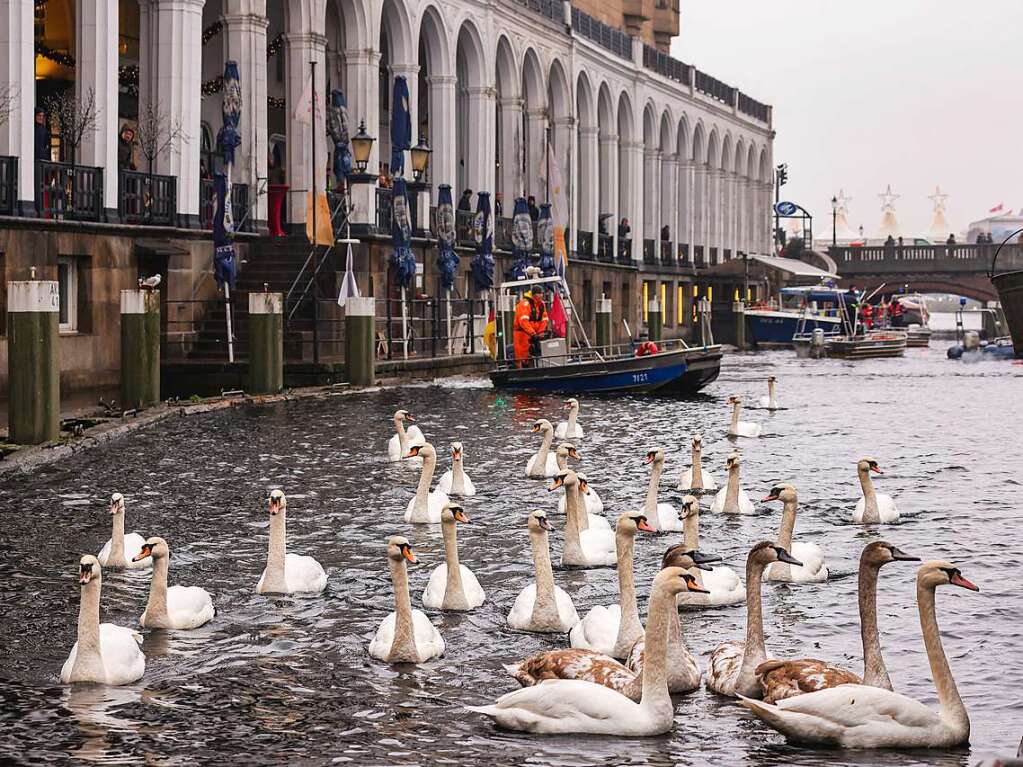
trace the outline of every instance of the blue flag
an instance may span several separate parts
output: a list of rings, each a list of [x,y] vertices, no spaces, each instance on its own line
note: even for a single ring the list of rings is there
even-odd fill
[[[409,91],[407,81],[404,76],[396,76],[394,82],[391,110],[390,139],[391,143],[391,156],[390,171],[393,178],[404,174],[404,152],[410,149],[412,137],[411,118],[409,108]]]

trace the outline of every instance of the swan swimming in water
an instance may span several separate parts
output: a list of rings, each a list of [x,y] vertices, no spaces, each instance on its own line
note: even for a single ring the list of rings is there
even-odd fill
[[[451,445],[452,467],[443,474],[438,482],[437,489],[449,495],[467,497],[476,496],[476,489],[470,477],[464,470],[463,460],[464,450],[461,442],[453,442]]]
[[[270,529],[267,564],[256,586],[257,593],[266,594],[316,593],[323,592],[327,583],[327,576],[323,568],[313,557],[294,554],[286,551],[286,526],[287,498],[281,489],[273,489],[269,495],[268,508],[270,516]]]
[[[794,557],[804,563],[800,568],[784,563],[775,563],[767,570],[766,580],[798,583],[803,582],[822,582],[828,580],[829,572],[822,549],[819,545],[803,541],[793,543],[792,539],[798,507],[798,497],[796,488],[789,483],[778,483],[762,501],[767,502],[779,500],[783,502],[782,520],[777,545],[787,550]]]
[[[388,453],[389,461],[396,462],[409,458],[409,451],[411,447],[426,444],[426,439],[418,426],[412,425],[406,430],[404,421],[414,422],[414,418],[409,411],[401,409],[396,411],[393,418],[396,434],[391,437],[388,444]]]
[[[401,536],[393,536],[388,539],[387,554],[395,600],[396,609],[384,618],[368,648],[370,656],[387,663],[408,663],[419,664],[444,653],[445,643],[439,632],[424,612],[411,608],[406,563],[418,564],[418,560],[408,540]]]
[[[738,453],[731,453],[726,462],[728,477],[726,485],[718,491],[713,500],[710,509],[712,513],[741,514],[746,515],[755,513],[755,508],[747,493],[740,486],[740,468],[741,460]]]
[[[153,574],[147,606],[139,621],[140,625],[146,628],[179,629],[195,629],[209,622],[216,613],[210,593],[199,586],[168,586],[168,576],[170,552],[167,542],[161,537],[150,537],[135,559],[153,558]]]
[[[713,606],[737,604],[745,601],[746,595],[744,583],[732,569],[722,564],[711,567],[709,561],[719,561],[719,557],[708,560],[704,554],[703,564],[689,570],[706,593],[682,593],[679,598],[680,604],[690,606]],[[684,529],[683,545],[674,547],[684,552],[699,552],[700,541],[699,532],[700,500],[694,496],[686,496],[682,499],[681,513]]]
[[[711,473],[703,470],[702,465],[702,435],[697,434],[692,437],[692,463],[691,468],[685,470],[680,478],[678,489],[685,492],[692,491],[717,491],[718,483]]]
[[[533,559],[535,581],[519,593],[506,620],[510,627],[518,630],[543,633],[566,633],[580,620],[571,597],[554,583],[548,537],[548,532],[552,529],[544,511],[538,510],[530,514],[527,523]]]
[[[552,485],[547,489],[552,492],[564,486],[566,495],[566,514],[567,520],[561,561],[563,566],[576,567],[597,567],[617,564],[615,536],[614,531],[588,526],[588,516],[582,506],[580,498],[578,474],[570,470],[564,470],[556,476]]]
[[[665,460],[665,455],[662,449],[648,450],[644,459],[645,463],[651,466],[651,473],[644,505],[643,511],[648,521],[658,532],[681,531],[683,527],[678,513],[671,504],[657,502],[660,478],[662,474]]]
[[[776,395],[776,376],[770,375],[767,380],[768,384],[768,394],[761,397],[759,401],[760,407],[772,411],[780,410]]]
[[[555,433],[555,437],[559,439],[582,439],[584,436],[583,427],[577,423],[577,418],[579,411],[579,401],[575,398],[569,398],[565,404],[565,408],[569,413],[567,421],[563,421],[558,423]]]
[[[410,450],[409,457],[420,457],[424,460],[416,494],[408,502],[404,518],[406,522],[418,524],[436,524],[441,522],[442,509],[449,499],[446,493],[439,488],[430,492],[430,488],[436,465],[436,451],[429,442],[421,446],[413,446]]]
[[[110,499],[109,510],[112,526],[111,538],[107,541],[98,554],[98,560],[104,568],[148,569],[152,564],[148,561],[135,561],[136,555],[141,551],[146,539],[138,533],[125,533],[125,503],[124,496],[119,492],[114,492]]]
[[[742,406],[742,398],[738,396],[733,395],[726,401],[733,406],[733,410],[731,422],[728,431],[728,435],[732,437],[741,437],[753,438],[761,436],[761,424],[753,422],[743,422],[739,420]]]
[[[893,499],[889,495],[876,493],[869,472],[884,474],[875,459],[868,457],[860,459],[857,463],[857,470],[863,494],[856,505],[853,515],[853,522],[859,524],[886,524],[898,522],[900,515]]]
[[[456,523],[469,523],[469,519],[460,505],[448,502],[444,507],[442,513],[442,527],[445,550],[445,562],[434,569],[421,599],[425,608],[458,611],[467,611],[479,606],[485,601],[485,593],[476,577],[469,568],[460,563],[458,551]]]
[[[526,470],[526,476],[532,478],[547,478],[552,477],[558,472],[557,456],[550,450],[554,436],[554,428],[547,419],[539,419],[532,424],[531,433],[540,433],[542,437],[541,445],[537,453],[532,456],[527,463]]]

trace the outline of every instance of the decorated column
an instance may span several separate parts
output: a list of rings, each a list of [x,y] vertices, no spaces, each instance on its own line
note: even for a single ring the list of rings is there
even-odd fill
[[[659,181],[659,154],[656,150],[646,149],[643,158],[644,168],[643,201],[641,209],[643,210],[643,224],[641,228],[641,240],[658,239],[659,219],[659,208],[657,204]]]
[[[377,139],[372,145],[366,172],[376,174],[379,167],[379,155],[380,137],[376,133],[379,123],[379,65],[382,54],[378,51],[352,48],[345,51],[345,59],[348,71],[348,88],[345,94],[348,100],[350,125],[354,136],[361,124],[365,123],[366,131]],[[353,185],[351,189],[353,207],[352,222],[359,224],[374,224],[376,215],[376,183]]]
[[[326,94],[325,37],[320,31],[307,30],[286,34],[287,64],[286,92],[287,114],[287,175],[289,186],[288,222],[304,226],[307,216],[307,196],[314,190],[318,196],[324,194],[327,159],[325,116],[324,106]],[[313,175],[314,141],[317,166]],[[313,85],[315,85],[315,108],[313,104]],[[318,23],[323,26],[322,15]],[[369,167],[375,171],[375,163]],[[312,78],[315,70],[315,84]],[[310,63],[316,62],[315,69]]]
[[[349,383],[358,386],[371,386],[375,384],[375,357],[374,348],[375,314],[375,300],[372,296],[348,298],[345,305],[345,323],[346,363]]]
[[[578,211],[578,230],[592,232],[592,253],[596,253],[599,237],[600,190],[595,180],[599,175],[600,162],[599,131],[596,125],[581,127],[579,131],[580,156],[577,163],[589,169],[588,182],[585,188],[577,189],[574,195]],[[581,174],[576,174],[573,178],[581,178]]]
[[[248,297],[249,331],[249,342],[250,346],[249,361],[248,390],[249,394],[275,394],[283,389],[283,297],[282,293],[260,292],[251,292]],[[347,298],[346,303],[358,299]]]
[[[504,207],[504,216],[508,218],[509,208],[514,200],[522,193],[522,173],[520,152],[522,127],[522,106],[523,102],[521,98],[505,98],[500,100],[500,140],[499,155],[501,162],[500,176],[497,180],[497,190],[501,194]]]
[[[8,414],[10,441],[19,444],[37,444],[58,439],[60,418],[59,368],[59,287],[56,281],[12,281],[7,284],[9,393]]]
[[[145,409],[160,402],[160,293],[155,290],[132,289],[120,291],[121,331],[121,401],[124,409]]]

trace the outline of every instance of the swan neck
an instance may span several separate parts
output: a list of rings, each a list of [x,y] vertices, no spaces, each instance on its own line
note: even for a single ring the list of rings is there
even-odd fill
[[[702,462],[702,448],[694,444],[692,450],[692,477],[690,485],[692,489],[703,489]]]
[[[616,534],[617,568],[619,578],[621,619],[619,626],[619,639],[630,636],[634,639],[639,634],[637,630],[641,627],[636,596],[633,561],[635,537],[626,531],[618,530]]]
[[[941,718],[954,727],[965,737],[969,732],[970,725],[968,715],[957,688],[943,648],[936,617],[935,602],[935,588],[918,585],[917,592],[921,627],[932,676],[938,696]]]
[[[751,557],[747,559],[746,574],[746,595],[747,623],[744,653],[740,678],[745,674],[751,674],[758,664],[766,660],[766,653],[763,626],[761,592],[764,564]]]
[[[697,500],[697,509],[686,516],[683,521],[683,530],[684,546],[686,550],[690,551],[699,549],[699,509]]]
[[[467,605],[460,569],[460,564],[458,550],[456,525],[453,520],[444,522],[442,529],[445,549],[446,575],[446,583],[444,596],[442,602],[445,609],[465,609]]]
[[[578,406],[572,406],[570,409],[567,422],[566,435],[568,437],[575,437],[577,418],[579,410]]]
[[[77,631],[77,639],[78,645],[75,663],[70,673],[70,681],[105,681],[105,670],[102,660],[99,623],[101,583],[96,579],[80,588],[81,600]]]
[[[740,417],[741,406],[741,402],[735,402],[733,406],[733,410],[731,422],[731,430],[733,433],[737,431]]]
[[[892,684],[883,657],[880,645],[877,618],[877,587],[879,572],[879,566],[864,562],[860,566],[858,578],[858,602],[862,645],[864,660],[863,684],[870,686],[893,690]]]
[[[553,439],[553,431],[544,429],[541,445],[536,457],[534,465],[534,474],[540,476],[544,476],[546,464]]]
[[[169,559],[163,556],[154,558],[153,565],[153,570],[150,591],[146,609],[146,617],[148,623],[154,618],[166,618],[168,613],[167,602]]]
[[[423,457],[423,467],[417,488],[411,521],[419,523],[429,521],[429,495],[436,464],[436,457],[431,454]]]
[[[729,474],[727,483],[726,494],[723,509],[730,511],[734,511],[738,509],[738,505],[740,478],[740,472],[738,463],[733,463],[729,468]]]
[[[769,395],[768,397],[769,401],[769,407],[774,409],[777,405],[776,400],[775,386],[776,382],[772,380],[768,381]]]
[[[418,662],[418,653],[415,642],[413,616],[409,591],[407,572],[404,560],[400,559],[389,559],[391,576],[395,599],[395,615],[394,634],[389,659],[393,662]]]
[[[578,484],[565,486],[566,498],[566,521],[562,561],[569,564],[585,564],[580,539],[580,531],[585,528],[579,517],[586,512],[580,512],[580,498]]]
[[[858,472],[864,499],[864,507],[863,522],[868,523],[876,523],[880,521],[876,492],[868,470],[861,470]]]
[[[657,500],[660,477],[663,471],[663,459],[655,459],[652,464],[652,469],[644,508],[644,512],[650,521],[656,522],[658,520],[657,511]]]
[[[270,528],[267,563],[263,591],[274,593],[283,593],[287,592],[285,576],[286,548],[286,511],[282,510],[270,517]]]
[[[124,543],[125,527],[125,512],[119,511],[112,515],[112,523],[111,548],[108,557],[108,566],[112,564],[120,566],[126,566]]]
[[[643,687],[641,706],[645,709],[655,708],[662,709],[666,706],[671,711],[671,704],[666,677],[667,643],[670,613],[675,606],[675,596],[661,587],[652,595],[645,636],[645,655],[643,669]]]
[[[781,524],[777,544],[780,547],[789,550],[791,546],[798,507],[798,501],[793,500],[784,502]]]
[[[452,473],[452,480],[451,489],[453,494],[461,494],[464,492],[465,480],[464,468],[461,456],[453,460]]]
[[[557,621],[558,616],[555,598],[555,588],[549,548],[548,536],[545,531],[530,531],[530,536],[534,565],[536,590],[532,618],[533,622],[539,624],[546,624]]]

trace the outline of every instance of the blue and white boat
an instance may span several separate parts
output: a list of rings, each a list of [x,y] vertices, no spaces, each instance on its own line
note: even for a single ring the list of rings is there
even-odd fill
[[[837,336],[843,333],[843,309],[834,288],[821,286],[783,288],[780,292],[778,301],[771,305],[752,306],[745,311],[747,326],[751,340],[760,347],[783,346],[793,347],[795,337],[800,331],[811,335],[815,329],[821,329],[826,337]]]

